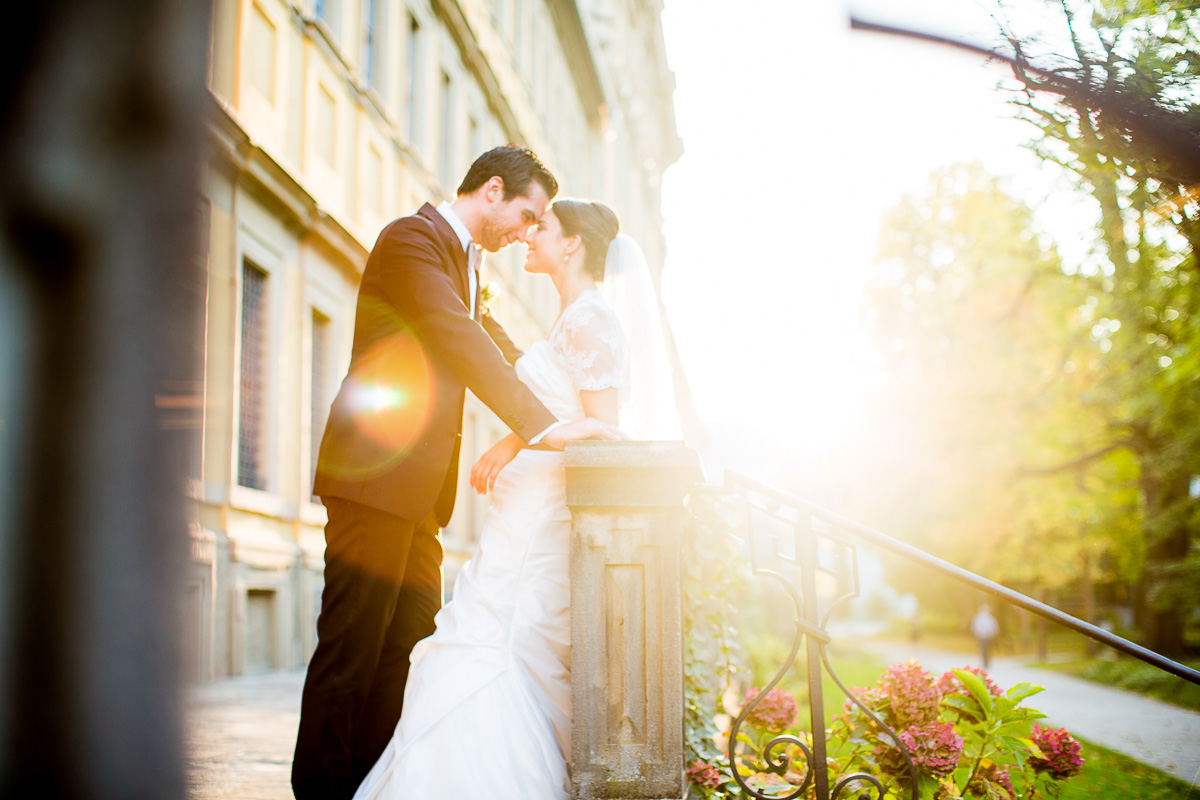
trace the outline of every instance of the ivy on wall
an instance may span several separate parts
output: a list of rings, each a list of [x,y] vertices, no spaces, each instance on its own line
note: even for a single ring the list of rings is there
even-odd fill
[[[697,493],[689,499],[690,526],[685,539],[683,558],[685,624],[684,630],[685,748],[692,796],[704,798],[726,797],[728,788],[737,789],[724,752],[717,742],[719,734],[715,719],[726,713],[723,694],[745,668],[744,655],[738,642],[736,598],[741,594],[749,570],[744,556],[731,534],[745,535],[746,522],[743,509],[735,496],[712,493]]]

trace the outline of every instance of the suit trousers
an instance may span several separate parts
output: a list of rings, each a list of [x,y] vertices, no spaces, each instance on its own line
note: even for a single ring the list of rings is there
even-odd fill
[[[442,545],[433,513],[418,522],[406,520],[374,508],[340,498],[322,497],[328,512],[322,605],[317,622],[318,643],[309,664],[302,697],[301,714],[292,772],[293,793],[297,800],[349,800],[390,740],[400,717],[411,652],[416,642],[434,633],[434,618],[442,603]]]

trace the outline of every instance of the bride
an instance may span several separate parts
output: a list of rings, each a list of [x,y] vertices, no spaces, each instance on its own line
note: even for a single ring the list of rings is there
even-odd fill
[[[562,452],[525,447],[518,437],[509,434],[480,458],[469,476],[476,492],[493,492],[477,550],[456,578],[453,599],[436,615],[436,632],[415,647],[400,720],[392,739],[355,794],[355,800],[395,800],[415,796],[434,798],[466,797],[511,800],[563,800],[569,797],[570,715],[569,511],[566,506]],[[528,240],[527,272],[550,275],[561,298],[561,312],[547,338],[534,344],[516,363],[517,375],[560,420],[567,423],[588,416],[619,425],[633,438],[679,438],[667,359],[652,285],[642,253],[630,237],[619,235],[615,212],[600,203],[560,199],[547,211]]]

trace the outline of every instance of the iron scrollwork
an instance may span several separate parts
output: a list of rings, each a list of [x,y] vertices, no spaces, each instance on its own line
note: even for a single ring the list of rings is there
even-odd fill
[[[817,800],[837,800],[849,787],[866,783],[875,791],[875,800],[883,800],[884,789],[879,777],[863,772],[844,774],[830,788],[824,731],[824,705],[821,686],[821,669],[827,672],[842,692],[888,734],[908,765],[913,800],[918,798],[917,772],[910,754],[901,739],[843,683],[829,664],[826,647],[832,639],[826,631],[830,617],[839,604],[859,596],[857,552],[853,544],[831,527],[808,516],[803,509],[780,500],[770,489],[742,476],[727,475],[726,485],[733,484],[735,494],[744,507],[747,521],[745,542],[753,575],[772,578],[783,587],[795,610],[795,632],[788,658],[769,683],[745,704],[731,727],[728,748],[729,767],[736,782],[747,795],[762,800],[794,800],[814,785]],[[811,730],[813,734],[811,746],[795,735],[783,734],[768,741],[759,756],[770,773],[783,776],[792,763],[785,747],[799,748],[807,764],[802,783],[788,794],[766,794],[750,786],[739,768],[737,753],[741,727],[754,708],[785,676],[806,640]],[[754,513],[758,512],[793,532],[791,554],[780,552],[778,532],[769,533],[772,566],[790,567],[798,573],[800,586],[776,569],[762,565],[755,539]],[[848,583],[848,589],[833,600],[821,614],[816,583],[817,572],[823,572]],[[836,568],[822,566],[821,547],[832,553]],[[871,793],[864,791],[858,798],[869,798]]]

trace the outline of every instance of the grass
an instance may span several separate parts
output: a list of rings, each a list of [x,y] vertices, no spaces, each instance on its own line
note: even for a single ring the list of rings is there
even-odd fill
[[[1084,767],[1079,775],[1061,784],[1060,800],[1095,800],[1099,798],[1120,798],[1124,800],[1200,800],[1200,789],[1150,766],[1145,765],[1127,756],[1081,739]]]
[[[840,679],[850,688],[872,686],[883,673],[886,667],[876,656],[849,649],[831,647],[829,660]],[[760,687],[766,684],[787,659],[787,646],[775,640],[759,640],[750,648],[754,685]],[[805,666],[805,651],[801,650],[796,661],[784,676],[779,685],[798,699],[800,717],[799,722],[801,728],[808,731],[811,727]],[[840,713],[845,696],[826,671],[822,669],[825,726],[829,725],[833,716]]]
[[[1135,659],[1123,658],[1115,660],[1083,659],[1064,662],[1055,662],[1036,665],[1042,668],[1076,676],[1093,682],[1125,689],[1191,710],[1200,710],[1200,685],[1196,685]],[[1191,660],[1182,663],[1193,668],[1200,668],[1200,661]]]

